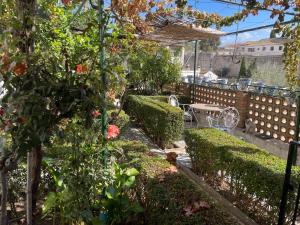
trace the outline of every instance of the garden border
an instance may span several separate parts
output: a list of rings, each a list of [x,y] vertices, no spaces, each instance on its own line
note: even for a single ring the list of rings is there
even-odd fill
[[[177,169],[178,167],[179,171],[186,175],[191,181],[201,189],[207,193],[214,199],[218,202],[218,204],[228,210],[228,213],[232,215],[243,224],[246,225],[258,225],[257,223],[235,206],[229,201],[222,196],[206,183],[201,177],[197,175],[188,168],[183,165],[179,162],[177,164]]]

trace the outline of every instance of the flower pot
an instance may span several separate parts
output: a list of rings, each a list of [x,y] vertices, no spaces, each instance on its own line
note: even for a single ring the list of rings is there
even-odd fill
[[[239,86],[239,90],[246,91],[248,90],[249,85],[251,85],[252,79],[250,78],[240,78],[238,82]]]

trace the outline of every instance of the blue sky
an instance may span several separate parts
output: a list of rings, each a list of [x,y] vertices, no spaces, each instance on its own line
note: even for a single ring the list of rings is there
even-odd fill
[[[223,3],[212,0],[189,0],[189,5],[191,5],[199,10],[208,12],[209,13],[217,13],[222,16],[228,16],[232,15],[240,10],[244,8],[236,5],[228,4]],[[240,31],[241,30],[271,24],[275,22],[275,20],[270,18],[270,12],[264,11],[260,11],[258,16],[250,16],[244,21],[239,22],[238,26]],[[237,43],[242,42],[248,41],[257,40],[270,37],[271,28],[264,29],[250,32],[248,32],[239,34],[237,38]],[[222,45],[231,44],[235,43],[235,35],[226,36],[221,38]],[[229,27],[223,27],[221,31],[229,32],[233,32],[237,31],[237,25],[235,24]]]

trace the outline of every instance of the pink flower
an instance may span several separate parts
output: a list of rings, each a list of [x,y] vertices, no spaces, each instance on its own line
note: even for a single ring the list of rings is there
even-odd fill
[[[115,125],[109,125],[107,131],[107,139],[112,139],[117,137],[120,133],[120,129]]]
[[[80,64],[76,65],[76,73],[79,74],[87,73],[88,71],[88,67],[85,65]]]
[[[99,111],[100,110],[96,110],[92,112],[92,116],[95,118],[99,117],[101,114]]]
[[[2,117],[5,113],[3,108],[1,106],[0,111],[0,116]]]
[[[66,6],[70,5],[71,1],[72,0],[62,0],[62,3]]]

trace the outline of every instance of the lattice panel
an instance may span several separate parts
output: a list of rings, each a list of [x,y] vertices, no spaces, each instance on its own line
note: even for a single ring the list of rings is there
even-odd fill
[[[202,86],[197,85],[195,89],[195,99],[196,103],[202,103],[217,104],[223,106],[232,106],[236,107],[238,99],[238,94],[234,91],[208,87]]]
[[[168,91],[172,93],[176,93],[176,84],[168,84],[170,85],[165,85],[164,90],[164,91]]]
[[[256,132],[267,135],[285,142],[288,142],[293,139],[295,132],[296,107],[295,103],[291,105],[283,98],[267,96],[268,95],[257,95],[253,94],[250,96],[248,116],[256,125]]]
[[[191,86],[189,84],[185,83],[180,83],[177,88],[177,93],[181,95],[190,96],[191,94]]]
[[[244,127],[245,121],[247,114],[249,94],[246,92],[237,91],[225,89],[222,89],[214,87],[209,87],[198,85],[196,85],[195,90],[195,102],[197,103],[201,103],[216,104],[221,106],[230,107],[228,106],[234,107],[239,111],[240,117],[240,121],[238,125],[238,127]]]
[[[239,91],[196,85],[195,88],[195,103],[202,103],[215,104],[223,106],[232,106],[238,109],[240,116],[240,121],[237,127],[244,127],[245,121],[248,118],[255,122],[257,133],[264,134],[285,142],[288,142],[294,138],[295,130],[296,111],[297,111],[295,103],[291,105],[288,101],[283,98],[264,95],[260,95],[255,93]],[[177,93],[184,95],[189,96],[193,99],[193,88],[188,84],[182,83],[177,86]]]

